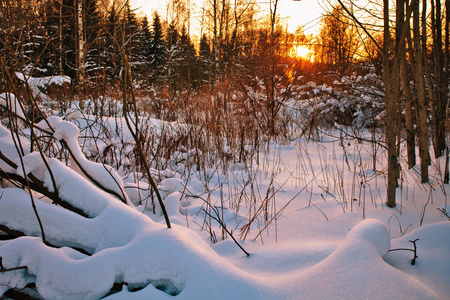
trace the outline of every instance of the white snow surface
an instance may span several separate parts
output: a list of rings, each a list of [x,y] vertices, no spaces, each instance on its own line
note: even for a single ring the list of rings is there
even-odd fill
[[[27,82],[28,86],[29,86],[34,98],[41,98],[46,101],[47,97],[44,92],[42,93],[41,89],[45,89],[52,85],[62,86],[65,84],[71,84],[71,79],[67,76],[53,76],[35,77],[18,72],[15,72],[16,77],[23,82]]]
[[[98,163],[87,160],[80,147],[78,142],[78,138],[80,131],[76,125],[69,121],[65,121],[58,117],[53,117],[40,121],[37,125],[42,128],[49,129],[48,123],[54,131],[53,136],[58,140],[64,140],[71,151],[73,156],[72,168],[82,175],[85,175],[82,169],[86,172],[101,185],[123,197],[127,203],[133,206],[126,193],[124,190],[124,184],[122,179],[112,167],[105,164]]]
[[[332,157],[341,150],[330,145],[324,146],[299,141],[291,145],[272,144],[254,178],[262,198],[270,186],[270,171],[274,174],[276,211],[288,205],[260,235],[264,218],[257,218],[246,239],[239,239],[239,229],[249,221],[245,217],[249,203],[233,202],[238,198],[229,191],[243,183],[249,175],[245,169],[231,166],[224,176],[212,171],[185,182],[177,176],[162,180],[159,184],[173,227],[168,230],[160,213],[154,214],[143,204],[135,209],[128,199],[129,206],[98,188],[87,179],[55,158],[47,158],[61,198],[86,212],[87,218],[47,202],[36,195],[33,199],[43,225],[47,241],[60,248],[49,247],[42,242],[40,229],[31,202],[30,194],[18,188],[0,189],[0,224],[22,231],[30,236],[0,242],[0,254],[3,268],[28,267],[20,270],[0,272],[0,296],[10,288],[23,288],[29,283],[36,283],[37,290],[44,299],[98,299],[106,296],[115,282],[126,282],[122,290],[105,299],[447,299],[450,294],[450,223],[437,209],[446,205],[442,191],[420,186],[413,180],[399,191],[399,207],[395,209],[385,207],[382,199],[385,192],[384,181],[376,182],[368,180],[373,174],[370,169],[362,169],[355,175],[339,169]],[[124,190],[123,180],[113,168],[88,161],[84,156],[77,141],[80,130],[72,123],[53,116],[48,120],[53,129],[55,138],[64,140],[84,167],[98,180],[112,189]],[[215,207],[240,244],[251,254],[247,257],[228,236],[224,233],[213,219],[210,223],[218,241],[212,243],[208,231],[202,229],[201,223],[208,218],[203,212],[209,209],[205,201]],[[33,172],[52,192],[54,184],[39,154],[31,153],[24,156],[23,164],[27,172]],[[353,200],[345,201],[331,183],[343,173],[343,186],[349,194],[354,176],[367,180]],[[18,155],[5,128],[0,126],[0,150],[17,162]],[[388,251],[394,248],[413,248],[409,241],[416,239],[418,248],[415,266],[410,263],[414,254],[410,251]],[[356,143],[347,149],[347,159],[357,161],[357,152],[367,158]],[[302,176],[314,169],[315,179],[312,185]],[[225,182],[236,185],[219,193],[218,187]],[[320,168],[325,160],[336,167]],[[92,255],[87,255],[68,247],[80,248]],[[307,171],[307,160],[313,168]],[[431,192],[434,200],[427,201]],[[447,184],[441,188],[449,192]],[[40,127],[49,127],[41,122]]]
[[[25,114],[22,109],[22,107],[19,102],[19,100],[14,94],[10,93],[4,93],[0,94],[0,105],[11,110],[12,113],[22,118],[25,118]]]

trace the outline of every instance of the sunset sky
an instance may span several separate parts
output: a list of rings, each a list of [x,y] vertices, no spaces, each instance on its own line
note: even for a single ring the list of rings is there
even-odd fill
[[[320,4],[323,1],[317,0],[303,0],[299,1],[287,0],[280,0],[279,3],[278,10],[281,17],[286,19],[288,23],[288,30],[294,32],[298,25],[304,25],[306,33],[317,33],[319,19],[323,10]],[[163,17],[167,0],[132,0],[132,6],[139,9],[139,11],[150,16],[155,8]],[[267,6],[266,1],[257,0],[257,2],[263,10],[267,10]],[[199,3],[195,7],[200,8],[202,4],[203,0],[198,0],[194,2]]]

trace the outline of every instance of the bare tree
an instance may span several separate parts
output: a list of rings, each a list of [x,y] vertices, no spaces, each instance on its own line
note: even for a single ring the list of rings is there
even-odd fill
[[[433,125],[433,141],[435,157],[439,157],[443,154],[446,147],[445,139],[446,135],[446,129],[445,125],[448,96],[448,71],[445,71],[449,68],[445,66],[445,53],[448,53],[448,47],[444,51],[442,39],[443,38],[442,27],[442,15],[441,0],[431,0],[431,26],[433,45],[434,71],[434,75],[436,79],[433,98],[430,104],[434,106],[432,112],[434,112],[432,127]],[[446,26],[448,29],[448,18]]]
[[[421,177],[422,183],[428,182],[428,167],[430,164],[429,145],[427,106],[425,95],[425,86],[423,62],[423,56],[421,48],[420,26],[419,17],[420,16],[418,3],[414,5],[413,14],[413,32],[414,72],[417,94],[417,126],[419,138],[419,153],[421,160],[420,166],[421,168]]]
[[[330,66],[334,66],[345,72],[345,71],[353,60],[359,46],[359,38],[354,27],[350,22],[349,18],[346,14],[342,7],[332,7],[331,12],[326,14],[322,19],[320,32],[318,38],[319,38],[319,42],[315,49],[316,51],[315,56],[322,60],[322,62]]]
[[[400,168],[398,156],[399,142],[399,131],[400,127],[399,120],[400,113],[399,109],[400,89],[400,68],[402,56],[406,55],[404,51],[405,47],[405,42],[408,25],[412,13],[412,9],[419,1],[413,0],[406,5],[407,9],[402,22],[398,22],[401,16],[401,10],[396,9],[396,15],[395,40],[392,41],[390,21],[390,0],[383,0],[383,45],[380,46],[364,24],[360,21],[342,1],[338,1],[342,8],[347,12],[355,22],[377,46],[382,52],[383,79],[385,88],[386,131],[387,157],[388,168],[387,197],[386,205],[392,207],[396,207],[396,189],[398,186],[399,168]],[[403,0],[397,0],[396,4],[397,8],[404,3]]]
[[[405,112],[405,122],[406,138],[407,154],[408,168],[410,169],[414,167],[416,163],[416,155],[415,151],[416,147],[415,142],[415,130],[414,126],[413,103],[413,98],[410,87],[410,81],[409,74],[407,68],[406,49],[402,48],[406,45],[402,44],[399,50],[401,53],[405,53],[405,55],[402,55],[400,59],[400,75],[402,91],[402,94]],[[398,20],[403,26],[404,16],[404,9],[405,3],[398,7]],[[408,28],[409,31],[409,25]]]

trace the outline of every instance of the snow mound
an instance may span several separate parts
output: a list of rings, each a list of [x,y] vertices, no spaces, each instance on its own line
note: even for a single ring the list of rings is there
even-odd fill
[[[160,182],[158,189],[159,189],[163,191],[168,195],[169,195],[174,192],[182,192],[185,186],[184,181],[178,178],[166,178]]]
[[[383,259],[390,247],[390,235],[385,225],[379,221],[369,219],[361,222],[351,230],[340,246],[327,258],[288,281],[285,285],[300,284],[301,299],[423,299],[435,299],[436,297],[432,290],[421,282],[386,263]],[[295,298],[294,293],[290,297]]]
[[[426,285],[438,295],[450,295],[450,277],[449,273],[450,267],[449,251],[450,247],[450,222],[446,221],[420,227],[412,232],[402,237],[392,240],[393,249],[403,248],[412,249],[413,247],[410,241],[418,239],[416,243],[418,258],[413,266],[410,261],[413,257],[413,253],[409,251],[399,251],[389,252],[385,259],[389,264],[407,274],[419,280]]]
[[[72,168],[80,174],[86,177],[97,185],[102,187],[112,192],[116,197],[120,198],[130,206],[135,207],[124,190],[124,184],[122,179],[114,168],[108,165],[90,161],[86,158],[79,145],[78,138],[80,131],[76,125],[69,121],[65,121],[58,117],[52,117],[42,121],[37,125],[42,128],[49,128],[49,124],[54,131],[54,137],[65,142],[71,153],[72,164]]]
[[[391,241],[390,234],[386,226],[379,221],[374,219],[368,219],[354,227],[347,236],[343,246],[341,247],[354,247],[359,244],[365,244],[373,250],[376,250],[379,255],[383,256],[387,253],[390,248]]]

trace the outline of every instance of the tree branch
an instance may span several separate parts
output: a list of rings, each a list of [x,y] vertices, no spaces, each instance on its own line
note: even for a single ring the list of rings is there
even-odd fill
[[[10,268],[6,268],[3,266],[2,259],[3,259],[0,255],[0,273],[12,271],[24,269],[28,269],[27,268],[26,266],[22,266]]]
[[[30,172],[27,176],[30,180],[28,181],[29,185],[29,188],[47,197],[60,206],[80,215],[84,217],[89,217],[83,210],[76,207],[60,198],[58,193],[50,192],[47,187],[45,187],[42,181],[41,181]],[[23,186],[27,186],[26,180],[21,176],[17,174],[5,172],[4,170],[0,169],[0,177],[7,178],[19,183]],[[10,166],[16,170],[18,166],[10,160],[0,151],[0,158],[4,161]]]
[[[73,154],[72,150],[70,148],[67,144],[65,140],[60,140],[60,142],[69,152],[69,153],[73,160],[84,175],[96,186],[102,190],[116,197],[121,201],[126,204],[126,200],[123,195],[121,195],[114,191],[105,187],[88,173],[81,165],[80,163]]]

